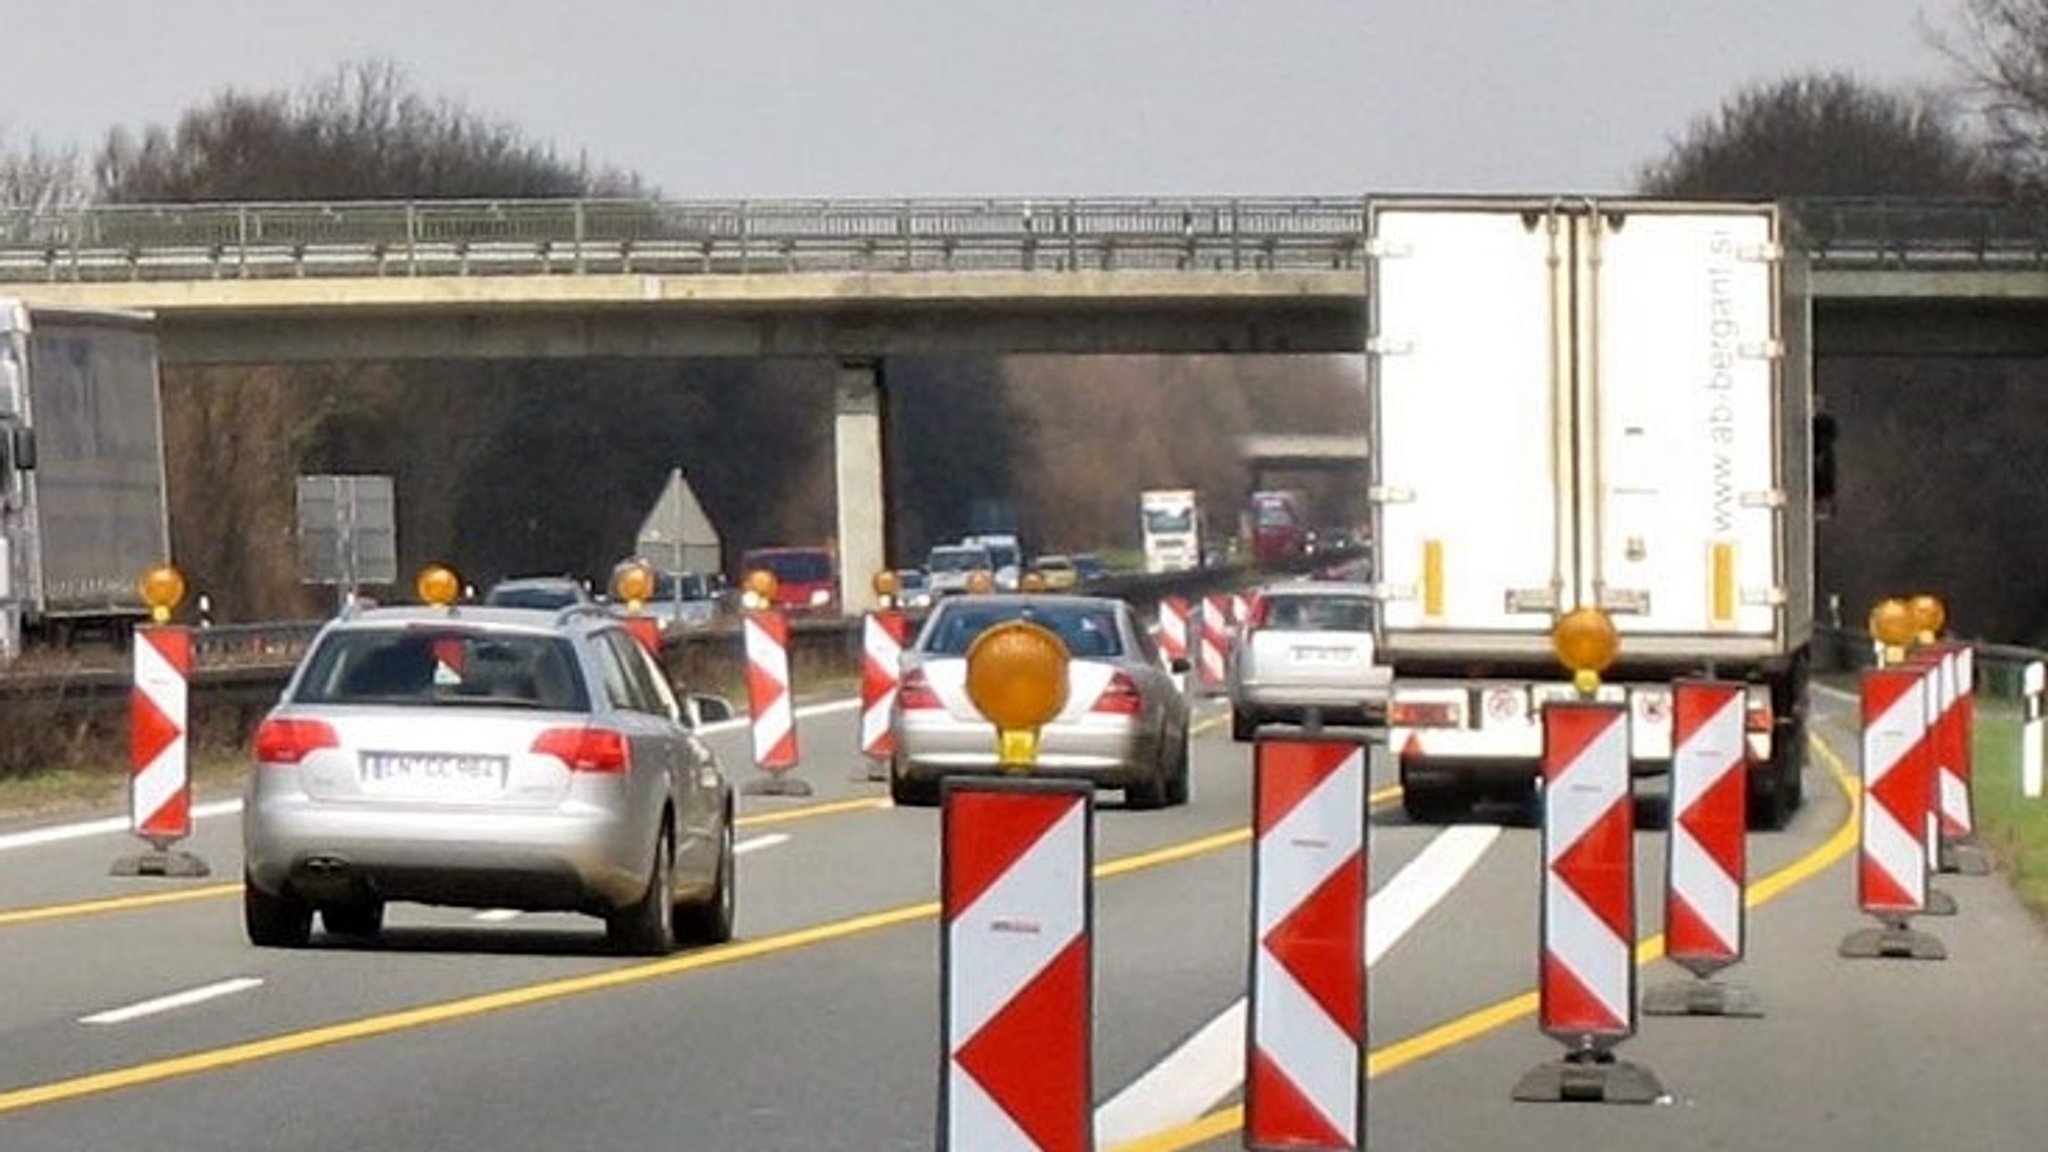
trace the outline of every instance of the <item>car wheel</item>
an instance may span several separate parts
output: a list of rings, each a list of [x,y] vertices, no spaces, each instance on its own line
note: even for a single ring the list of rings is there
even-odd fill
[[[372,899],[350,904],[325,906],[320,909],[321,921],[326,931],[332,935],[362,938],[374,937],[381,931],[385,909],[384,902]]]
[[[1191,756],[1187,733],[1183,732],[1176,744],[1177,750],[1166,778],[1166,801],[1170,806],[1186,805],[1191,799]]]
[[[245,930],[249,940],[257,946],[294,948],[303,946],[309,941],[313,909],[310,904],[286,894],[272,894],[261,891],[245,874],[244,887],[244,908]]]
[[[1233,740],[1241,743],[1250,742],[1254,739],[1257,723],[1255,715],[1233,707],[1230,716],[1230,726]]]
[[[932,807],[938,804],[940,797],[940,782],[936,780],[918,780],[905,776],[893,762],[890,772],[890,792],[893,803],[900,807]]]
[[[702,901],[678,906],[675,915],[676,930],[680,936],[699,943],[712,944],[725,943],[733,937],[736,917],[735,852],[735,833],[730,811],[728,812],[721,833],[721,843],[713,891]]]
[[[1171,775],[1170,752],[1162,748],[1162,753],[1150,766],[1151,770],[1147,777],[1126,786],[1124,790],[1125,803],[1128,808],[1149,810],[1163,807],[1167,804],[1169,796],[1169,779]]]
[[[633,904],[612,913],[607,919],[607,934],[614,946],[630,954],[652,956],[666,955],[674,950],[675,932],[672,887],[672,846],[665,830],[657,839],[654,862],[645,895]]]

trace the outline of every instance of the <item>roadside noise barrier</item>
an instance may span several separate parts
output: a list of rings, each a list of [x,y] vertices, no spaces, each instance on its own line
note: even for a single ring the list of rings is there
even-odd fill
[[[1712,980],[1714,974],[1741,961],[1745,949],[1746,825],[1748,759],[1745,732],[1745,688],[1738,682],[1681,679],[1673,684],[1673,740],[1664,914],[1667,958],[1693,975],[1694,981],[1651,987],[1645,991],[1642,1012],[1652,1015],[1714,1015],[1755,1017],[1763,1014],[1754,992]]]
[[[1627,705],[1589,699],[1549,703],[1543,714],[1542,805],[1543,876],[1539,987],[1540,1031],[1567,1046],[1565,1057],[1529,1070],[1513,1091],[1516,1101],[1649,1104],[1664,1098],[1664,1089],[1649,1069],[1616,1059],[1614,1048],[1636,1032],[1635,895],[1633,846],[1634,810],[1629,765]]]
[[[1349,1150],[1363,1147],[1365,1114],[1366,1000],[1365,919],[1367,880],[1366,747],[1352,742],[1261,740],[1255,755],[1252,978],[1249,1000],[1244,1146],[1251,1150]]]
[[[1927,832],[1933,781],[1928,737],[1926,677],[1920,668],[1901,666],[1864,671],[1861,682],[1861,812],[1857,891],[1861,910],[1879,920],[1882,927],[1855,931],[1842,941],[1839,951],[1844,958],[1946,959],[1946,949],[1939,940],[1911,926],[1912,917],[1925,913],[1929,902]]]
[[[1081,782],[1013,778],[946,779],[941,793],[941,1026],[945,1044],[939,1099],[940,1152],[1091,1152],[1094,1145],[1092,1091],[1092,787]]]
[[[130,713],[130,831],[150,843],[150,850],[116,859],[111,869],[112,875],[205,876],[211,871],[203,860],[189,852],[172,850],[171,845],[191,835],[191,798],[188,765],[189,684],[192,668],[192,636],[189,627],[171,624],[137,625],[133,638],[133,677]]]
[[[866,613],[863,624],[859,741],[861,754],[869,760],[869,779],[883,779],[883,766],[893,755],[896,747],[889,720],[899,690],[901,653],[909,638],[909,621],[900,610],[890,609]]]
[[[808,795],[813,793],[809,783],[794,778],[792,772],[799,760],[789,662],[789,626],[783,613],[776,609],[750,610],[742,617],[752,743],[754,762],[765,773],[742,786],[747,794]]]

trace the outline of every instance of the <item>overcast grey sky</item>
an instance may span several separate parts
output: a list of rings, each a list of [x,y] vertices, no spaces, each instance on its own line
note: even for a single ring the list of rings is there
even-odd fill
[[[1874,82],[1937,83],[1953,78],[1915,19],[1951,24],[1957,0],[948,0],[320,0],[0,0],[9,63],[0,72],[0,129],[11,144],[31,138],[92,148],[111,126],[164,123],[224,88],[295,88],[352,58],[388,58],[404,66],[422,92],[456,99],[574,155],[639,172],[670,197],[821,195],[1337,194],[1370,191],[1614,190],[1738,86],[1808,68],[1846,69]]]

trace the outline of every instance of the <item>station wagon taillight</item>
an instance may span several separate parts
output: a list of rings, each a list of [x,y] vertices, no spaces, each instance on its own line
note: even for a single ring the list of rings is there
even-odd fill
[[[943,708],[943,703],[931,686],[924,669],[916,668],[903,673],[898,688],[898,705],[905,710],[937,710]]]
[[[1142,710],[1142,697],[1134,680],[1126,673],[1117,670],[1111,677],[1102,692],[1091,707],[1091,712],[1137,716]]]
[[[254,758],[261,763],[297,765],[312,751],[339,747],[337,735],[331,726],[320,720],[300,718],[270,718],[260,725],[253,738]]]
[[[598,727],[581,726],[548,729],[539,735],[530,749],[535,753],[557,756],[573,771],[612,773],[626,771],[630,765],[630,745],[620,732]]]

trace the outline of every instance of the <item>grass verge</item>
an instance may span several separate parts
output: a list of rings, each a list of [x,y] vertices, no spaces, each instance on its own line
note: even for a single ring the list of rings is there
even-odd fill
[[[2019,898],[2038,915],[2048,920],[2048,798],[2029,799],[2021,794],[2020,722],[2015,710],[1979,699],[1975,736],[1972,793],[1979,839],[2008,878]]]

